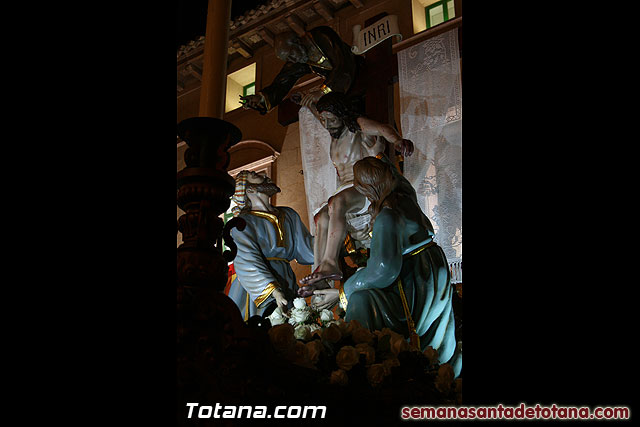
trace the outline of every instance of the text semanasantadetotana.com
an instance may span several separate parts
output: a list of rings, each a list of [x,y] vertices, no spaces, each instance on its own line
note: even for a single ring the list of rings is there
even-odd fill
[[[550,406],[542,406],[538,404],[530,407],[522,403],[516,407],[499,405],[495,406],[477,406],[437,407],[422,406],[402,407],[400,416],[402,420],[431,419],[500,419],[507,420],[530,419],[573,419],[577,420],[596,419],[630,419],[630,411],[628,407],[597,407],[592,410],[588,407],[564,406],[558,406],[554,403]]]

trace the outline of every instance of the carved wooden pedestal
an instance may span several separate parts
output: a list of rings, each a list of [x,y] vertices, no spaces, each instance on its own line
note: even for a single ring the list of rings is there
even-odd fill
[[[227,273],[227,261],[223,258],[221,240],[224,222],[218,217],[228,209],[235,185],[233,179],[227,173],[225,169],[229,161],[228,148],[241,140],[241,133],[235,126],[222,120],[204,117],[196,117],[182,121],[178,126],[179,136],[187,143],[188,147],[184,154],[186,167],[177,174],[177,204],[186,212],[178,219],[178,231],[182,232],[183,241],[177,252],[178,285],[185,285],[222,291],[226,283]]]
[[[227,262],[235,257],[235,245],[228,239],[225,244],[233,249],[222,253],[222,241],[223,231],[223,222],[218,216],[228,209],[235,187],[234,180],[225,172],[229,162],[228,148],[241,140],[241,133],[235,126],[222,120],[204,117],[186,119],[178,124],[178,134],[188,145],[185,155],[186,167],[177,173],[177,203],[185,213],[178,220],[177,228],[183,235],[183,242],[177,250],[177,348],[179,425],[184,422],[184,401],[207,401],[206,397],[220,399],[219,380],[216,376],[226,365],[230,353],[252,345],[251,331],[245,324],[235,303],[223,293],[227,278]],[[231,222],[227,226],[242,225],[239,221]]]

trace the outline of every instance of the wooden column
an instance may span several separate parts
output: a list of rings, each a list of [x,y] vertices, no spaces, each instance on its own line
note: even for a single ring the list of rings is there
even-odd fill
[[[231,12],[231,0],[209,0],[208,5],[202,77],[200,96],[199,117],[210,117],[222,119],[224,113],[226,82],[229,25]]]

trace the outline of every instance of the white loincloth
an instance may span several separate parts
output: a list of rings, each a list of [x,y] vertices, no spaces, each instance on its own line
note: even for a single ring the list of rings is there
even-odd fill
[[[363,247],[368,248],[370,244],[370,237],[366,231],[371,220],[371,215],[367,212],[371,203],[368,198],[365,197],[365,203],[362,209],[354,213],[347,213],[345,217],[347,222],[347,231],[356,242],[356,247]],[[354,186],[353,182],[339,186],[336,190],[333,195],[334,196],[342,191]],[[312,213],[314,217],[323,208],[328,205],[328,201],[325,202]]]

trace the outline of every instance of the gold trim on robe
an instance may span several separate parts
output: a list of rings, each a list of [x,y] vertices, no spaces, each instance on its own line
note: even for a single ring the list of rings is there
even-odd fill
[[[348,310],[347,309],[348,301],[344,291],[344,286],[341,286],[339,290],[339,302],[344,311]]]
[[[249,213],[255,216],[266,219],[271,222],[274,226],[276,231],[276,243],[277,247],[286,247],[285,240],[286,236],[284,226],[284,219],[285,217],[284,212],[278,212],[278,216],[273,214],[261,211],[250,211]]]
[[[259,91],[257,94],[261,95],[264,100],[265,106],[267,110],[268,111],[272,110],[272,108],[271,104],[268,99],[263,93]]]
[[[318,67],[327,70],[332,70],[333,68],[329,60],[326,56],[323,55],[318,62],[310,62],[310,65]]]
[[[402,282],[399,277],[397,284],[401,299],[406,318],[407,324],[409,330],[411,343],[414,348],[420,350],[421,348],[420,343],[420,339],[416,331],[415,323],[412,318],[411,313],[402,284]],[[437,244],[432,240],[427,243],[419,247],[404,255],[403,254],[403,259],[409,258],[418,254],[424,250]]]
[[[416,255],[421,252],[427,248],[428,248],[435,245],[436,244],[433,240],[420,247],[415,249],[411,252],[404,255],[403,256],[404,259],[408,258],[412,256]]]
[[[352,255],[356,253],[356,250],[355,243],[352,237],[347,233],[344,242],[345,248],[348,254]]]
[[[397,284],[399,291],[409,331],[411,344],[415,349],[420,350],[421,348],[420,343],[420,339],[416,331],[415,323],[413,321],[404,290],[400,279],[399,278]]]
[[[327,70],[332,70],[333,66],[328,58],[327,58],[322,50],[315,42],[311,36],[305,35],[305,38],[313,44],[313,45],[321,55],[320,59],[316,62],[317,61],[312,61],[306,62],[311,66],[315,66]]]
[[[280,288],[279,284],[275,282],[270,282],[264,289],[260,295],[254,301],[255,304],[258,309],[262,303],[267,299],[276,288]]]

